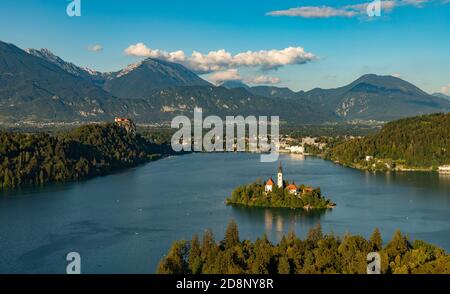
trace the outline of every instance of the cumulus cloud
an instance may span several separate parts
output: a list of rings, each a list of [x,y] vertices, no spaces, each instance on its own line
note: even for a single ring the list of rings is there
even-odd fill
[[[446,85],[441,88],[441,93],[448,95],[450,95],[450,83]]]
[[[99,52],[103,50],[103,47],[101,45],[98,44],[94,45],[88,46],[88,50],[92,52]]]
[[[220,84],[227,81],[237,81],[244,82],[248,84],[258,85],[265,84],[277,84],[281,82],[280,78],[267,76],[265,75],[261,75],[254,77],[247,77],[245,78],[241,76],[237,69],[228,69],[228,70],[216,72],[208,76],[208,80],[209,80],[216,84]]]
[[[237,69],[229,69],[229,70],[217,72],[212,74],[207,78],[212,81],[216,84],[218,84],[222,83],[226,81],[242,81],[242,78],[239,73]]]
[[[278,84],[282,81],[280,79],[276,77],[273,77],[262,75],[256,77],[247,79],[246,82],[250,84],[256,84],[254,85],[265,84]]]
[[[152,49],[148,47],[143,43],[138,43],[134,45],[131,45],[124,50],[124,54],[139,57],[146,57],[157,58],[167,60],[173,62],[180,61],[184,61],[186,58],[183,51],[179,51],[169,52],[158,49]]]
[[[265,14],[267,15],[272,16],[286,16],[306,18],[320,18],[343,17],[351,18],[357,16],[365,16],[367,12],[367,7],[372,1],[360,4],[346,5],[338,7],[326,6],[305,6],[292,8],[284,10],[271,11]],[[410,6],[420,8],[433,0],[383,0],[381,3],[382,13],[390,13],[395,7]]]
[[[303,64],[318,59],[314,54],[306,51],[301,47],[289,47],[279,50],[275,49],[271,50],[249,51],[243,52],[233,55],[229,52],[223,49],[215,51],[211,51],[205,54],[195,51],[189,57],[182,50],[171,52],[147,47],[143,42],[128,46],[123,52],[127,55],[142,57],[148,57],[161,59],[182,64],[197,73],[202,74],[220,71],[242,67],[258,67],[264,70],[276,69],[283,66],[293,64]]]

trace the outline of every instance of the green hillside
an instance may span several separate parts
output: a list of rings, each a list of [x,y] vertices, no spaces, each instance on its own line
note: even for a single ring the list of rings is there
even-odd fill
[[[139,135],[128,134],[123,128],[110,124],[105,125],[90,125],[84,126],[59,136],[52,136],[43,133],[37,134],[29,134],[0,132],[0,187],[15,187],[25,185],[30,185],[77,180],[104,174],[120,169],[137,165],[156,158],[161,154],[169,152],[165,147],[149,143]]]
[[[435,168],[440,165],[450,164],[450,114],[434,114],[403,119],[386,124],[377,134],[360,139],[351,140],[337,146],[329,151],[328,158],[339,162],[346,165],[363,168],[368,168],[383,169],[383,166],[388,169],[393,169],[401,167],[408,168]],[[373,159],[366,160],[366,156],[373,156]]]

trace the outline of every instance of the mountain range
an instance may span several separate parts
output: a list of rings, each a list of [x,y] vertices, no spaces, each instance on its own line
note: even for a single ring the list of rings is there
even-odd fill
[[[138,122],[168,122],[176,115],[182,114],[192,116],[192,112],[195,107],[202,107],[206,115],[278,115],[282,121],[293,124],[314,124],[372,120],[385,121],[421,114],[450,111],[450,101],[441,97],[430,95],[404,80],[391,76],[364,75],[348,85],[334,89],[317,89],[295,92],[289,89],[270,86],[262,86],[250,87],[239,81],[230,81],[216,87],[182,65],[157,59],[149,58],[116,72],[104,73],[77,66],[60,58],[46,49],[37,50],[33,49],[22,50],[14,45],[0,41],[0,122],[31,121],[35,122],[62,121],[106,121],[118,116],[130,117]]]

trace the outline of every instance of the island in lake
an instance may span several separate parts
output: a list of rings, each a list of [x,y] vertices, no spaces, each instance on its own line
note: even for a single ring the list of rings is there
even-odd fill
[[[250,184],[237,187],[232,193],[231,197],[226,200],[226,204],[231,205],[239,205],[253,207],[288,208],[295,209],[301,208],[304,209],[321,209],[334,208],[335,204],[330,200],[323,197],[320,188],[314,188],[304,185],[296,185],[294,181],[291,183],[283,179],[283,170],[280,162],[277,175],[277,181],[276,186],[274,181],[270,177],[264,184],[259,181]]]

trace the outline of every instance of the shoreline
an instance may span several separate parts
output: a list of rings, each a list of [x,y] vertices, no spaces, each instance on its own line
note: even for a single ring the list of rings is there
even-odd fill
[[[258,208],[277,209],[302,210],[306,211],[315,210],[330,210],[335,208],[336,204],[332,205],[328,205],[325,207],[313,207],[309,205],[309,204],[302,207],[298,207],[278,206],[274,206],[254,205],[249,205],[241,203],[230,202],[226,200],[223,202],[228,206],[235,206],[245,208]]]
[[[397,168],[391,169],[375,169],[371,168],[359,167],[355,165],[350,165],[341,163],[341,162],[330,159],[327,159],[323,157],[319,156],[317,156],[317,157],[327,161],[329,161],[341,166],[346,167],[353,169],[362,171],[377,172],[381,172],[385,173],[390,172],[412,172],[412,173],[416,172],[433,173],[439,174],[443,174],[445,173],[441,173],[437,170],[433,169],[433,167],[422,168],[406,167]]]
[[[18,190],[26,188],[43,187],[59,184],[80,183],[95,179],[96,178],[117,174],[131,169],[140,167],[148,164],[154,162],[173,156],[181,155],[185,155],[186,153],[180,154],[152,154],[157,158],[153,158],[145,162],[141,162],[137,164],[112,170],[101,174],[94,175],[86,177],[76,180],[58,181],[54,181],[48,182],[41,184],[23,185],[19,185],[11,187],[6,187],[0,186],[0,192],[5,192]]]

